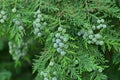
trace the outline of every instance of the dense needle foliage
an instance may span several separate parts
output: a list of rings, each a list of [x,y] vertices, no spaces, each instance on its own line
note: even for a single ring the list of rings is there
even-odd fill
[[[120,0],[0,0],[0,36],[1,40],[0,45],[0,52],[1,54],[0,59],[3,63],[1,64],[0,71],[0,80],[119,80],[120,78],[120,20]],[[17,75],[23,74],[21,78]],[[5,62],[4,59],[8,61],[8,63]],[[1,58],[5,56],[6,54],[6,58]],[[31,74],[34,74],[33,78]],[[12,60],[14,60],[14,64]],[[15,65],[15,67],[12,66]],[[31,69],[32,67],[32,73]]]

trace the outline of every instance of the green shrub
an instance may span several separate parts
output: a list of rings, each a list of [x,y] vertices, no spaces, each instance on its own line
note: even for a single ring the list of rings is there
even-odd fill
[[[36,74],[35,80],[119,80],[120,78],[119,76],[120,72],[118,71],[120,68],[119,66],[120,62],[120,5],[120,0],[0,0],[0,38],[4,38],[8,41],[9,51],[10,55],[12,55],[12,59],[15,61],[16,69],[18,65],[22,65],[25,60],[28,63],[33,64],[33,74]],[[10,73],[7,72],[8,77],[11,77]],[[31,58],[35,60],[31,62]],[[110,75],[113,73],[118,75]],[[1,43],[0,45],[1,46],[5,45]],[[1,80],[6,80],[5,78]],[[2,47],[0,47],[1,51]]]

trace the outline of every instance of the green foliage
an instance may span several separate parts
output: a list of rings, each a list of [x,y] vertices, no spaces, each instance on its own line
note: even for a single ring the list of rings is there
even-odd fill
[[[117,64],[117,69],[119,69],[120,59],[120,29],[119,25],[120,21],[120,5],[119,7],[120,2],[117,0],[0,0],[0,37],[8,40],[9,52],[15,62],[16,66],[21,66],[25,59],[25,61],[30,64],[33,63],[33,73],[35,76],[35,80],[106,80],[108,79],[113,80],[108,73],[111,68],[111,65],[116,66]],[[3,77],[1,80],[5,80],[4,75],[8,75],[7,78],[11,77],[12,73],[3,71],[0,76]],[[4,45],[1,41],[0,44],[0,51]],[[35,60],[31,62],[31,57]],[[116,80],[120,79],[119,76]],[[34,58],[31,56],[36,56]]]
[[[3,80],[10,80],[11,74],[11,72],[7,71],[4,71],[0,72],[0,79]]]

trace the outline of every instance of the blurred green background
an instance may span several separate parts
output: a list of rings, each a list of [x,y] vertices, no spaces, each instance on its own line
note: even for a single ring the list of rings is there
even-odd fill
[[[15,65],[15,61],[11,59],[13,58],[12,57],[9,53],[8,45],[7,42],[8,44],[7,40],[3,39],[0,39],[0,80],[33,80],[32,69],[32,64],[31,63],[26,61],[27,60],[22,60],[20,65]]]

